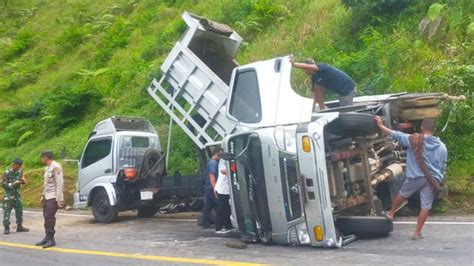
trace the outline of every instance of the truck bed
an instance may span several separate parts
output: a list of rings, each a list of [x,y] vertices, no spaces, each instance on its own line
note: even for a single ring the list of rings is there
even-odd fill
[[[202,149],[207,145],[220,141],[225,136],[239,131],[238,126],[226,117],[226,104],[228,96],[231,73],[236,64],[234,60],[235,53],[240,45],[241,37],[235,32],[228,36],[207,30],[203,26],[209,21],[186,12],[182,15],[189,28],[180,41],[177,42],[161,67],[162,74],[161,79],[152,81],[148,89],[148,93],[181,129]]]

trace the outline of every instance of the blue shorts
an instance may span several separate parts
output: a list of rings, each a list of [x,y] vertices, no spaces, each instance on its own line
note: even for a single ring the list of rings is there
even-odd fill
[[[420,192],[420,196],[421,208],[430,210],[435,196],[434,190],[432,188],[425,177],[420,177],[416,178],[407,178],[404,183],[399,193],[403,198],[408,198],[416,192],[418,191]]]

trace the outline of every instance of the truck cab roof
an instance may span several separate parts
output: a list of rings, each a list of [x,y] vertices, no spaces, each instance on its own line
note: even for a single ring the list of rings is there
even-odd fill
[[[156,135],[157,133],[156,131],[148,120],[142,118],[132,117],[118,116],[114,116],[97,123],[92,133],[91,131],[90,137],[100,135],[122,132],[147,133]]]

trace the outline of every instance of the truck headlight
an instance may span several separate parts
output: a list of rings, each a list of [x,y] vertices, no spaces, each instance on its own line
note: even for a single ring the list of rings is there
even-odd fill
[[[296,227],[292,226],[294,227],[290,227],[290,229],[288,231],[288,243],[292,245],[297,245],[299,244],[298,239],[297,230],[296,232]]]
[[[274,133],[274,138],[277,145],[279,149],[285,150],[289,152],[296,153],[296,126],[289,126],[285,127],[279,126],[275,128]]]
[[[289,244],[294,245],[301,245],[310,244],[310,237],[305,223],[300,223],[295,226],[291,227],[288,232],[288,240]]]
[[[310,237],[308,232],[307,227],[305,223],[301,223],[296,225],[296,229],[299,243],[302,244],[310,244]]]

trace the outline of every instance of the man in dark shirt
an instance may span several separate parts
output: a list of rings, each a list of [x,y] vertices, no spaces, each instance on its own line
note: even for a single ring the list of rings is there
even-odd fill
[[[291,56],[290,61],[294,67],[302,69],[309,75],[311,76],[312,86],[313,110],[316,103],[318,103],[320,111],[326,109],[324,101],[326,90],[338,93],[339,97],[339,106],[348,106],[352,105],[356,89],[356,83],[348,74],[330,65],[322,63],[317,64],[311,59],[307,59],[302,63],[295,62],[294,58]]]
[[[219,169],[218,164],[219,166],[220,154],[221,149],[216,149],[213,153],[213,155],[207,164],[206,175],[204,178],[204,204],[201,219],[201,224],[203,228],[209,228],[211,223],[211,218],[210,220],[212,209],[216,209],[217,205],[217,199],[214,190],[218,177]]]

